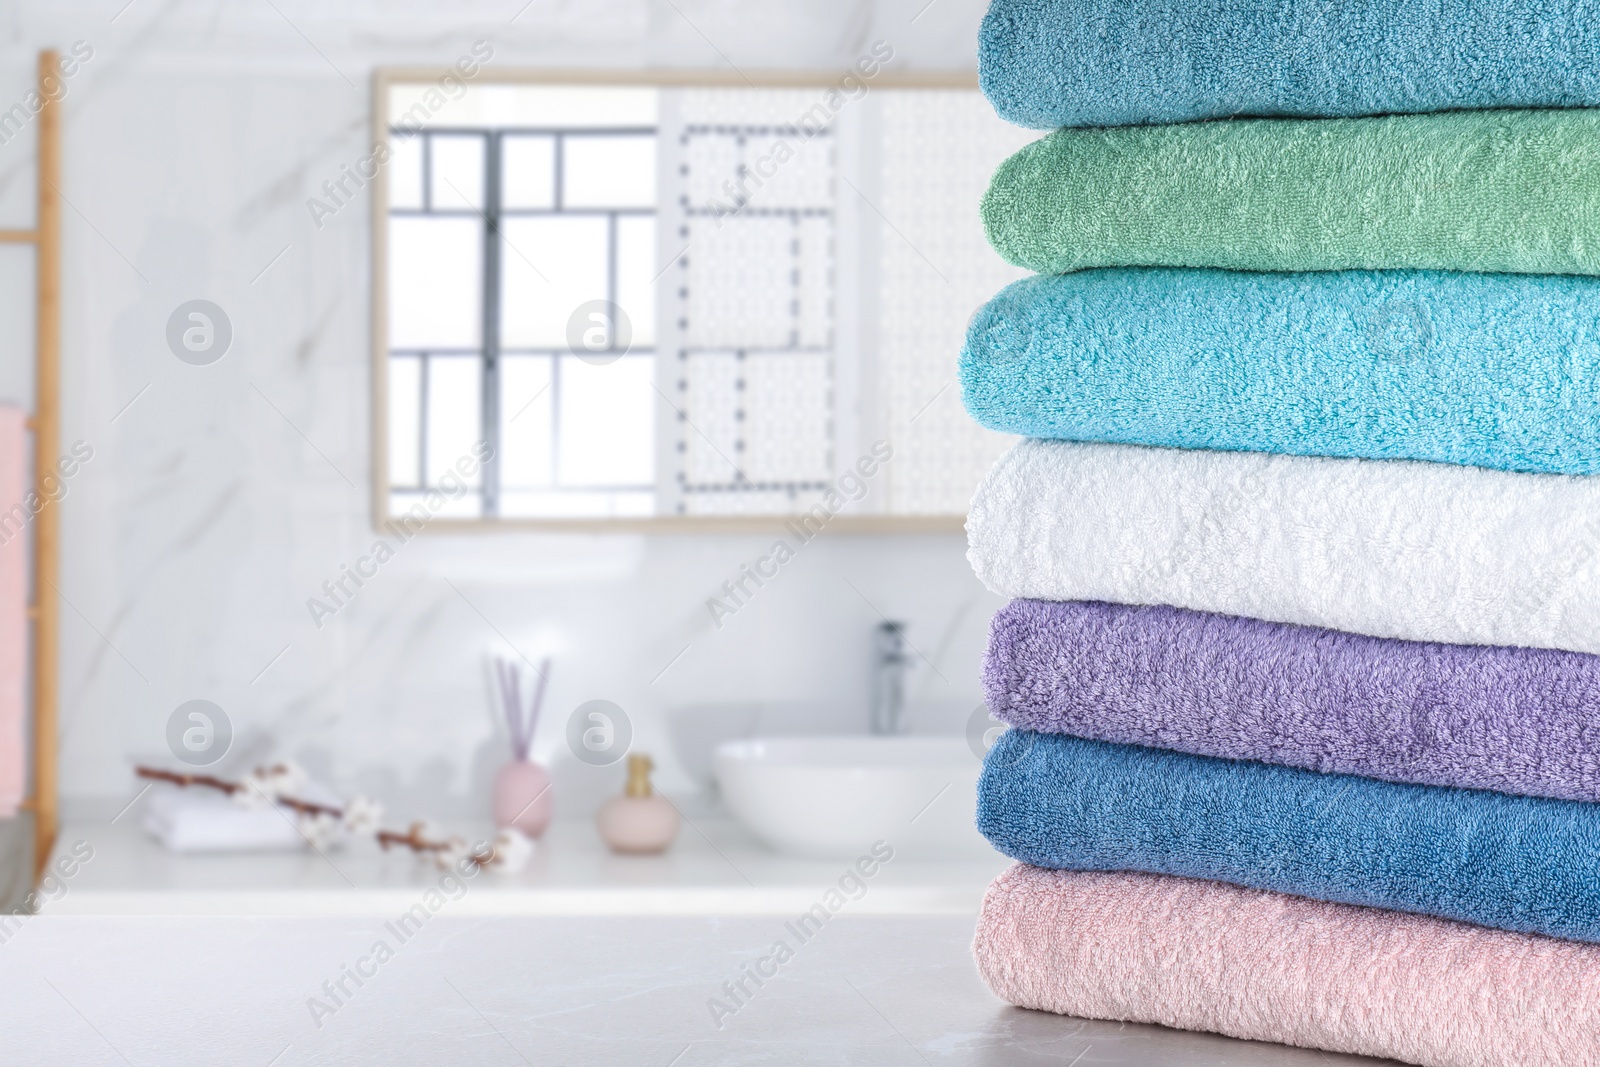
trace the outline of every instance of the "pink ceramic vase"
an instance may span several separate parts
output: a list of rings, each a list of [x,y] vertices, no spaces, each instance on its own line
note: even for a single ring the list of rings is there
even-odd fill
[[[497,772],[492,786],[491,801],[494,820],[498,827],[515,828],[530,838],[538,838],[549,825],[553,810],[553,793],[549,772],[539,764],[529,760],[511,760]]]

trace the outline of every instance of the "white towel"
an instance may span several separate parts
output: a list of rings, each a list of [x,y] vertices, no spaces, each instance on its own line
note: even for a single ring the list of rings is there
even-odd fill
[[[1502,644],[1600,653],[1600,478],[1510,473],[1443,464],[1320,458],[1025,440],[1001,458],[977,492],[967,523],[970,563],[986,586],[1004,596],[1168,605],[1386,637],[1468,644]]]
[[[143,822],[144,828],[170,850],[178,852],[295,850],[305,847],[306,839],[296,827],[296,816],[293,811],[272,806],[245,808],[224,794],[197,787],[185,789],[159,788],[153,791],[147,804]],[[315,798],[307,794],[306,799],[321,801],[324,795],[319,792]]]

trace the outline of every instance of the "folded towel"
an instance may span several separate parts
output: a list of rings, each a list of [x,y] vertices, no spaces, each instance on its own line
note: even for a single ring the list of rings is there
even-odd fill
[[[1590,0],[1502,0],[1424,4],[1390,0],[993,0],[980,30],[978,64],[982,88],[1003,119],[1035,128],[1171,123],[1245,115],[1351,116],[1467,109],[1600,105],[1600,6]]]
[[[1027,731],[1007,730],[990,749],[979,785],[977,827],[1001,852],[1033,866],[1083,870],[1130,870],[1203,878],[1323,900],[1434,915],[1502,929],[1600,942],[1600,805],[1482,791],[1402,784]]]
[[[967,518],[970,562],[985,586],[1006,597],[1157,604],[1411,640],[1558,648],[1600,654],[1600,478],[1515,474],[1449,465],[1181,450],[1119,445],[1024,441],[1002,457],[979,488]]]
[[[983,217],[992,245],[1009,261],[1045,274],[1096,266],[1182,266],[1284,271],[1399,268],[1575,274],[1600,274],[1600,115],[1600,110],[1465,112],[1358,119],[1229,121],[1105,130],[1060,130],[1024,148],[999,166],[983,201]]]
[[[1362,271],[1283,274],[1191,269],[1105,269],[1023,279],[1004,290],[973,318],[960,367],[964,402],[975,420],[999,432],[1038,437],[1310,455],[1431,460],[1520,471],[1589,474],[1600,470],[1600,279],[1561,276]]]
[[[306,846],[306,837],[296,828],[295,813],[273,806],[245,808],[222,794],[196,789],[176,790],[160,789],[153,792],[147,804],[143,823],[145,830],[171,851],[184,852],[300,850]]]
[[[1600,802],[1600,656],[1551,650],[1407,642],[1166,607],[1016,600],[995,614],[983,671],[985,702],[997,718],[1020,728],[1387,780]]]
[[[1140,874],[1056,872],[1018,866],[1002,874],[987,890],[973,947],[980,973],[994,993],[1012,1004],[1081,1017],[1138,1022],[1443,1067],[1563,1067],[1600,1063],[1600,948],[1374,909],[1331,904],[1202,881]]]

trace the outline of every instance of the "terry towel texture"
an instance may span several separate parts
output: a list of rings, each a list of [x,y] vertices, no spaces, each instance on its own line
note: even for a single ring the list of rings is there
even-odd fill
[[[1394,0],[993,0],[980,30],[978,62],[981,88],[1005,120],[1034,128],[1172,123],[1246,115],[1337,117],[1466,109],[1593,106],[1600,103],[1600,5],[1590,0],[1499,0],[1421,4]]]
[[[971,321],[960,366],[964,405],[976,421],[1000,432],[1036,437],[1289,454],[1439,461],[1517,471],[1580,474],[1600,473],[1600,278],[1425,272],[1242,273],[1216,270],[1113,268],[1023,279],[1000,292]]]
[[[1016,600],[994,615],[983,671],[984,700],[996,717],[1019,728],[1386,780],[1600,802],[1600,656],[1550,650],[1406,642],[1165,607]]]
[[[1503,929],[1588,941],[1600,941],[1600,805],[1390,782],[1009,729],[990,749],[979,786],[977,827],[1000,851],[1031,866],[1084,870],[1131,870],[1202,878],[1336,902],[1427,914]]]
[[[1060,130],[1022,149],[999,167],[983,200],[983,218],[992,245],[1009,261],[1044,274],[1098,266],[1180,266],[1282,271],[1413,268],[1568,274],[1600,274],[1600,110],[1451,112],[1446,114],[1359,119],[1245,120],[1103,130]]]
[[[1081,1017],[1148,1023],[1441,1067],[1566,1067],[1600,1064],[1600,950],[1594,946],[1499,931],[1425,917],[1313,901],[1202,881],[1140,874],[1046,871],[1019,865],[1001,875],[987,890],[973,948],[980,974],[995,994],[1012,1004]]]
[[[1028,440],[1003,455],[978,489],[968,515],[969,560],[981,582],[1002,597],[1156,604],[1417,641],[1555,648],[1600,654],[1600,478],[1515,474],[1442,464],[1337,459]]]

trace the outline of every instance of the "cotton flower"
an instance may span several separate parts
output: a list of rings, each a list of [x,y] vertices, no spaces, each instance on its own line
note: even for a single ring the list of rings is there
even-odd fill
[[[292,796],[303,788],[308,780],[305,772],[291,761],[285,761],[266,768],[257,767],[240,783],[242,787],[232,794],[235,802],[247,807],[260,807],[270,803],[276,803],[281,797]]]
[[[357,795],[350,798],[344,806],[343,827],[350,835],[364,835],[373,833],[378,829],[382,816],[382,805],[368,797]]]
[[[535,853],[536,843],[516,828],[504,828],[497,832],[492,842],[492,854],[485,864],[488,869],[501,873],[517,873],[524,869]]]
[[[315,814],[302,814],[297,821],[298,829],[312,847],[318,851],[324,851],[339,844],[343,835],[342,823],[338,817],[328,812],[319,812]]]
[[[279,796],[294,794],[304,788],[309,779],[303,768],[291,761],[282,761],[267,770],[268,780],[272,782]]]

